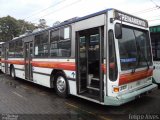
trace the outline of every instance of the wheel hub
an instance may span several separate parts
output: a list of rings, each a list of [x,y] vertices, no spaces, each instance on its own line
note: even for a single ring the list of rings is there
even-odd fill
[[[61,76],[60,75],[57,79],[57,88],[62,94],[66,89],[66,83],[65,79]]]

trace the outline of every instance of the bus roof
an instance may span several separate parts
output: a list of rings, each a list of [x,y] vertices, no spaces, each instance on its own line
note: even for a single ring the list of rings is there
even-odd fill
[[[109,8],[104,10],[88,15],[83,17],[81,17],[71,20],[67,20],[57,25],[44,29],[40,31],[30,33],[24,36],[16,37],[18,38],[14,38],[11,40],[7,42],[13,41],[17,41],[16,40],[24,38],[30,36],[38,34],[47,30],[49,30],[63,26],[73,23],[87,19],[93,17],[103,14],[111,10],[114,10],[124,13],[124,12],[117,10],[113,8]],[[131,15],[134,17],[138,18],[138,17]],[[125,14],[127,14],[126,12]],[[141,19],[140,17],[139,19]]]
[[[108,11],[113,10],[113,8],[108,8],[110,9],[106,9],[92,14],[82,17],[80,17],[71,21],[69,21],[67,20],[57,25],[44,29],[40,31],[30,33],[24,36],[22,36],[14,38],[13,39],[8,41],[8,42],[12,41],[16,41],[16,40],[24,38],[28,36],[34,35],[42,32],[48,30],[56,28],[67,25],[73,23],[87,19],[93,17],[106,13]]]

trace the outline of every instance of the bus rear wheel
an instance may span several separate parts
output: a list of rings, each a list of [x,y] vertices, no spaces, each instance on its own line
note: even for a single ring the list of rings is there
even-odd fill
[[[15,74],[15,70],[13,66],[12,65],[10,72],[11,77],[16,78]]]
[[[64,74],[60,72],[59,73],[58,72],[54,78],[55,82],[54,86],[55,86],[56,93],[61,97],[66,98],[68,95],[68,85],[67,80]]]

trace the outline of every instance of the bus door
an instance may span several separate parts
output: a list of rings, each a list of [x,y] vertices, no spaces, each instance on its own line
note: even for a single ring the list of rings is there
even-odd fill
[[[4,47],[4,54],[5,66],[5,73],[8,74],[9,74],[9,69],[7,59],[8,61],[8,54],[9,48],[8,44],[5,44]]]
[[[89,29],[76,32],[77,45],[76,50],[77,48],[76,52],[77,56],[76,55],[77,67],[77,79],[78,77],[77,86],[77,90],[78,94],[94,99],[102,101],[103,91],[103,82],[101,65],[103,60],[102,59],[102,51],[101,44],[103,37],[102,38],[103,31],[102,33],[103,27],[97,27],[95,28]]]
[[[24,42],[24,50],[25,54],[24,52],[25,58],[24,56],[25,62],[25,79],[27,80],[31,80],[32,82],[33,78],[33,73],[31,61],[32,60],[33,48],[33,42]]]

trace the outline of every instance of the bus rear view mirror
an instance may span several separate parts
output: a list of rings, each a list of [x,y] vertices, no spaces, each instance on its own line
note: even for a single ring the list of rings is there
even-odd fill
[[[116,23],[115,26],[115,35],[116,39],[122,39],[122,24]]]

